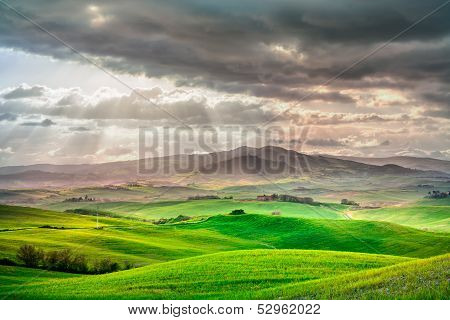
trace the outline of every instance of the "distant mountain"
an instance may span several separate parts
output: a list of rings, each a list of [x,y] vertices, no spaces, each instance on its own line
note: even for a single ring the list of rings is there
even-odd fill
[[[354,161],[371,165],[375,165],[380,166],[390,164],[401,166],[407,168],[428,171],[439,171],[443,172],[450,173],[450,161],[436,159],[430,158],[423,158],[404,156],[400,156],[381,158],[356,157],[346,156],[326,156],[328,157],[332,157],[344,160]]]
[[[406,175],[417,176],[425,176],[448,175],[435,171],[443,166],[436,168],[430,165],[425,169],[433,171],[425,171],[405,167],[387,162],[381,165],[364,163],[355,159],[346,159],[329,156],[315,155],[308,155],[279,147],[267,146],[262,148],[241,147],[233,150],[204,154],[178,155],[137,160],[96,164],[64,165],[39,164],[35,165],[6,167],[0,168],[0,188],[26,188],[117,184],[140,180],[171,184],[177,184],[181,177],[194,176],[201,180],[212,178],[228,180],[245,179],[253,181],[270,178],[277,179],[289,177],[310,176],[319,177],[364,177],[384,175],[402,176]]]

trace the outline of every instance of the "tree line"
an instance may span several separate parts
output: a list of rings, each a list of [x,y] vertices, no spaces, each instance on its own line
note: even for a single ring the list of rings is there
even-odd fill
[[[55,271],[84,274],[101,274],[114,272],[123,269],[129,269],[134,267],[133,265],[127,262],[122,266],[117,262],[108,257],[95,260],[90,262],[85,255],[76,253],[69,249],[46,251],[31,244],[23,244],[18,250],[16,256],[18,260],[22,262],[24,266],[32,268],[40,268]],[[1,259],[5,261],[10,259]]]

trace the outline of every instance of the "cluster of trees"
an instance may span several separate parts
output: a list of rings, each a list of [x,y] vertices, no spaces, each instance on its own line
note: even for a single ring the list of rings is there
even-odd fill
[[[188,200],[208,200],[221,199],[219,196],[215,195],[198,195],[194,196],[191,196],[186,199]],[[233,199],[233,196],[226,196],[222,198],[223,199]]]
[[[308,204],[314,204],[314,199],[310,197],[299,197],[290,195],[282,194],[271,194],[273,195],[265,196],[267,195],[259,196],[258,195],[257,200],[266,201],[275,201],[290,202]]]
[[[342,199],[341,202],[341,204],[346,205],[360,206],[359,205],[359,203],[355,202],[356,201],[346,199]]]
[[[242,209],[237,209],[233,210],[230,214],[229,212],[229,215],[241,215],[245,214],[245,211]]]
[[[161,218],[158,220],[153,222],[153,223],[158,225],[163,224],[174,223],[186,221],[192,219],[191,217],[182,215],[178,215],[177,217],[173,218]]]
[[[108,258],[105,258],[97,260],[90,264],[85,256],[80,254],[76,254],[69,249],[65,249],[46,252],[40,248],[30,244],[25,244],[20,247],[17,253],[17,259],[21,261],[25,266],[33,268],[43,268],[49,270],[73,273],[90,274],[100,274],[114,272],[120,270],[120,264]],[[133,265],[126,263],[123,269],[130,269]]]
[[[207,200],[216,199],[220,199],[220,197],[215,195],[195,195],[197,196],[192,196],[188,197],[188,200]]]
[[[429,194],[425,197],[428,198],[439,199],[446,198],[450,196],[450,192],[441,192],[437,190],[433,190],[433,191],[427,193]]]
[[[314,202],[313,198],[309,197],[300,197],[288,195],[282,195],[284,194],[278,195],[278,201],[289,202],[300,203],[309,204],[313,204]]]
[[[65,199],[64,202],[92,202],[96,200],[94,197],[91,198],[86,195],[83,197],[74,197]]]

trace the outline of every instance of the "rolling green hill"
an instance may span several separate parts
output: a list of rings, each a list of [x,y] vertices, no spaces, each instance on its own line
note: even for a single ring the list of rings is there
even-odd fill
[[[0,206],[0,221],[11,230],[0,232],[0,250],[2,256],[14,259],[17,249],[23,244],[31,243],[46,249],[55,249],[70,248],[91,258],[110,257],[122,262],[127,261],[140,265],[148,264],[231,250],[255,249],[262,248],[331,250],[399,255],[413,257],[427,257],[449,252],[450,244],[450,234],[433,233],[382,222],[347,220],[303,219],[262,215],[224,216],[222,215],[211,217],[206,221],[171,225],[156,225],[136,221],[112,218],[100,218],[101,229],[96,229],[95,217],[17,207]],[[66,229],[37,228],[43,225],[59,226]],[[17,230],[17,226],[25,228]]]
[[[390,223],[357,220],[300,219],[283,217],[256,215],[243,215],[241,216],[214,216],[202,222],[177,226],[179,229],[210,230],[229,236],[237,237],[243,239],[260,241],[269,247],[278,248],[329,250],[347,251],[397,255],[413,257],[428,257],[446,253],[450,251],[450,233],[435,233],[423,231]]]
[[[23,267],[7,266],[0,265],[0,292],[2,292],[1,289],[6,287],[27,284],[29,283],[46,282],[50,280],[61,279],[76,278],[81,277],[81,275],[61,272],[56,272],[39,269],[27,268]],[[5,297],[0,293],[0,299]]]
[[[378,268],[411,260],[407,258],[342,252],[291,250],[253,250],[221,253],[179,260],[106,275],[76,277],[62,280],[44,281],[39,279],[38,269],[36,273],[36,279],[19,287],[7,284],[0,287],[2,294],[9,299],[120,299],[237,299],[251,296],[263,289],[340,275],[373,268]],[[16,268],[18,273],[22,273],[24,268]],[[9,267],[0,267],[0,273],[4,269]]]
[[[75,214],[65,213],[25,207],[0,205],[0,231],[31,228],[41,227],[45,225],[56,227],[75,228],[95,228],[97,219],[95,216],[86,216]],[[136,224],[124,219],[105,218],[100,216],[99,219],[99,224],[102,226],[135,226]]]
[[[425,259],[421,259],[373,270],[364,271],[326,279],[316,280],[264,290],[252,297],[256,299],[340,299],[344,300],[355,299],[441,299],[446,300],[450,299],[450,286],[449,282],[450,272],[450,254]]]
[[[432,202],[428,205],[399,206],[376,209],[356,211],[350,211],[351,218],[367,220],[387,221],[407,226],[409,226],[425,230],[429,230],[446,232],[450,232],[450,206],[441,204],[441,202],[438,201]]]
[[[259,214],[247,214],[239,216],[216,215],[203,220],[195,220],[182,223],[158,225],[135,220],[104,217],[99,218],[100,229],[96,228],[96,217],[22,207],[0,206],[0,258],[6,257],[14,259],[19,245],[31,243],[47,250],[70,248],[78,253],[87,255],[90,261],[107,256],[121,263],[128,261],[142,267],[100,276],[66,274],[35,269],[0,266],[0,291],[4,298],[53,299],[65,298],[88,299],[110,298],[119,299],[144,298],[161,299],[242,298],[292,298],[308,296],[312,287],[318,298],[431,298],[448,296],[448,282],[443,282],[444,277],[448,277],[448,255],[438,258],[418,260],[412,258],[425,258],[450,252],[450,234],[424,231],[392,223],[358,220],[309,219]],[[408,291],[399,285],[404,277]],[[430,290],[431,284],[437,285],[437,291]],[[326,291],[331,285],[335,285],[334,291]],[[403,266],[384,268],[399,263]],[[417,285],[421,290],[411,290]]]
[[[50,210],[63,211],[67,209],[82,208],[88,208],[94,210],[99,210],[123,215],[148,219],[169,218],[175,217],[181,214],[189,216],[208,216],[220,214],[227,214],[235,209],[244,209],[246,213],[270,214],[274,211],[279,211],[282,216],[287,216],[305,218],[344,219],[343,215],[339,212],[346,207],[336,204],[308,205],[305,204],[273,201],[274,202],[252,201],[226,200],[194,200],[190,201],[163,201],[146,203],[136,202],[119,202],[97,203],[57,203],[47,206]]]
[[[46,250],[69,248],[79,253],[85,254],[91,259],[109,257],[122,262],[127,261],[140,265],[224,251],[259,248],[265,248],[261,243],[254,241],[227,236],[219,233],[207,230],[196,232],[178,229],[173,226],[157,226],[152,224],[129,220],[103,217],[99,219],[100,229],[96,229],[96,217],[82,215],[48,211],[37,209],[21,207],[0,206],[0,224],[3,230],[0,234],[0,258],[5,257],[15,259],[17,249],[24,244],[34,244]],[[66,229],[58,229],[38,228],[45,225],[53,226]]]

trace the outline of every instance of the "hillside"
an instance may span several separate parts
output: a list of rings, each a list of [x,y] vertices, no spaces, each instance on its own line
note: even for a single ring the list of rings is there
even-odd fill
[[[158,226],[148,223],[124,219],[99,217],[99,225],[100,229],[96,229],[96,217],[20,207],[0,206],[0,241],[0,258],[6,257],[15,260],[17,249],[23,244],[34,244],[46,250],[65,249],[71,249],[76,252],[85,255],[91,260],[108,257],[123,264],[126,260],[138,266],[223,251],[261,248],[265,247],[256,241],[241,239],[206,230],[194,232],[187,230],[180,230],[174,226]],[[43,226],[55,227],[59,229],[41,228]]]
[[[104,212],[110,212],[129,217],[136,217],[148,219],[168,218],[172,218],[181,214],[193,217],[200,216],[209,216],[221,214],[227,214],[236,209],[243,209],[246,213],[263,214],[271,214],[275,211],[279,211],[282,216],[286,216],[303,218],[344,219],[340,211],[344,209],[342,205],[325,203],[323,204],[311,205],[296,203],[272,201],[268,202],[256,201],[244,201],[225,199],[216,200],[198,200],[158,201],[146,203],[138,202],[119,202],[97,203],[57,203],[48,205],[47,208],[57,211],[63,211],[67,209],[82,208],[87,208],[94,211],[98,209]]]
[[[285,248],[348,251],[408,256],[413,257],[427,257],[450,252],[450,235],[446,233],[431,233],[390,223],[355,220],[345,220],[303,219],[257,215],[244,215],[242,216],[214,216],[205,221],[193,224],[179,225],[178,229],[210,230],[226,235],[249,240],[260,241],[270,247],[279,249]]]
[[[260,290],[290,284],[325,278],[374,268],[378,268],[406,261],[409,259],[391,256],[321,251],[283,250],[254,250],[222,253],[174,261],[106,275],[92,276],[84,276],[70,279],[50,281],[40,280],[18,287],[5,285],[0,286],[2,294],[11,299],[155,299],[239,299],[253,295]],[[5,269],[10,271],[11,267],[0,267],[0,272]],[[16,268],[19,274],[24,268]]]
[[[258,299],[328,299],[345,300],[368,299],[396,299],[421,300],[425,299],[448,300],[450,296],[450,286],[448,280],[450,276],[450,254],[420,260],[416,260],[388,267],[366,271],[325,279],[309,281],[262,291],[252,297]]]
[[[202,222],[183,223],[170,225],[156,225],[127,219],[107,218],[99,218],[100,229],[96,229],[96,217],[16,207],[0,206],[0,220],[8,230],[0,232],[0,251],[4,257],[15,259],[16,250],[23,244],[31,243],[46,249],[55,249],[70,248],[86,255],[91,259],[102,257],[109,257],[122,263],[128,261],[138,265],[144,265],[224,251],[267,248],[276,249],[307,249],[343,251],[397,255],[412,257],[426,257],[450,252],[450,234],[427,232],[390,223],[352,220],[305,219],[252,214],[241,216],[214,216]],[[47,225],[59,229],[40,228]]]
[[[439,205],[439,200],[437,200],[435,205],[410,205],[390,207],[375,209],[351,211],[348,213],[352,218],[357,219],[379,221],[386,221],[425,230],[428,230],[444,232],[450,232],[450,205]]]
[[[392,164],[400,166],[407,168],[428,171],[428,170],[435,171],[439,171],[443,172],[450,173],[450,161],[436,159],[430,158],[424,158],[404,156],[400,156],[380,158],[359,157],[345,156],[336,156],[336,158],[344,160],[348,160],[371,165],[383,166],[384,165]]]
[[[122,265],[129,261],[137,268],[104,275],[74,275],[29,268],[0,266],[0,291],[4,299],[189,299],[298,298],[317,291],[317,298],[367,297],[372,298],[426,298],[444,297],[449,284],[443,281],[448,273],[448,255],[430,263],[425,260],[396,269],[390,266],[450,252],[450,235],[446,233],[429,232],[385,222],[354,220],[310,219],[256,214],[248,214],[240,216],[216,215],[200,221],[196,220],[181,223],[158,225],[131,219],[99,217],[99,229],[97,229],[97,217],[22,207],[0,206],[0,258],[16,259],[17,249],[23,244],[34,244],[45,250],[70,249],[79,254],[86,255],[90,263],[100,258],[110,258]],[[405,276],[407,280],[408,291],[401,288],[399,282]],[[332,287],[336,295],[331,296],[328,287]],[[399,296],[392,296],[388,290],[394,290]],[[417,285],[421,290],[411,290]]]

